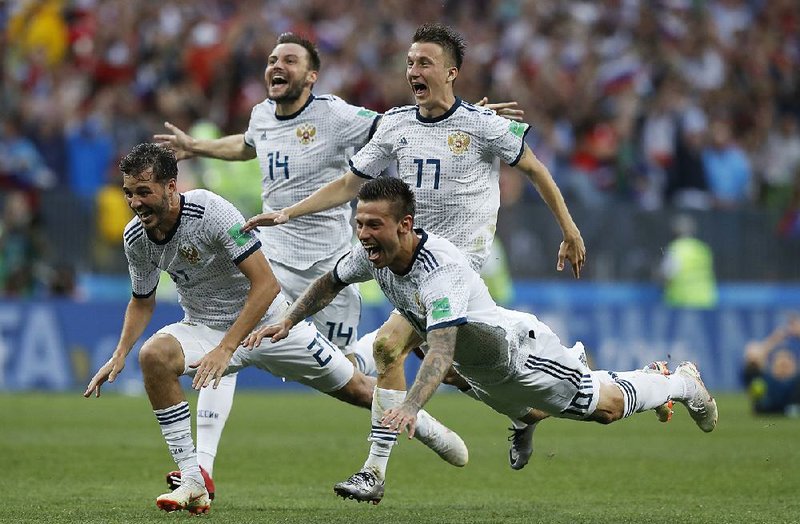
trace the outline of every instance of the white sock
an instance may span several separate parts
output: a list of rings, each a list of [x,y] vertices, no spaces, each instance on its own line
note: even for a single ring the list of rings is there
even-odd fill
[[[197,406],[197,451],[198,463],[213,477],[214,462],[222,432],[224,428],[232,407],[238,373],[223,376],[217,389],[210,387],[202,388],[199,394]]]
[[[400,405],[405,397],[406,391],[384,389],[376,387],[374,391],[371,412],[372,429],[368,439],[371,443],[369,455],[362,470],[370,470],[380,478],[384,480],[389,458],[392,448],[397,442],[398,433],[382,426],[380,422],[386,409]]]
[[[624,417],[640,412],[656,408],[670,400],[686,400],[688,391],[687,382],[681,375],[672,375],[668,376],[640,371],[630,371],[610,374],[622,392],[625,402]]]
[[[202,485],[204,483],[200,472],[195,449],[191,433],[191,415],[187,401],[183,401],[178,404],[164,409],[153,410],[172,457],[180,469],[182,478],[192,478]]]
[[[353,347],[356,365],[357,369],[367,376],[377,376],[377,369],[373,352],[373,343],[378,330],[376,330],[357,340]]]

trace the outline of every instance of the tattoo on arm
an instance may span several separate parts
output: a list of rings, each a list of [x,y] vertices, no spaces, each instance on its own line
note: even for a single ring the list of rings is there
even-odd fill
[[[328,272],[313,282],[293,304],[287,312],[286,317],[295,325],[309,316],[314,314],[328,305],[347,285],[339,283],[334,279],[332,272]]]
[[[437,329],[429,333],[427,341],[430,347],[417,374],[415,381],[405,399],[406,404],[418,410],[430,399],[444,378],[453,362],[458,327],[453,326],[441,329]]]

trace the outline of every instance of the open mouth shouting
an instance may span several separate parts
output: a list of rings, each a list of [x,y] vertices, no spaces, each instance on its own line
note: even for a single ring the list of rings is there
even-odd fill
[[[370,243],[362,243],[362,245],[365,249],[367,253],[369,261],[376,265],[377,265],[381,257],[383,250],[378,244]]]
[[[428,92],[428,86],[424,83],[417,81],[411,81],[410,83],[415,96],[415,97],[420,98],[425,96]]]

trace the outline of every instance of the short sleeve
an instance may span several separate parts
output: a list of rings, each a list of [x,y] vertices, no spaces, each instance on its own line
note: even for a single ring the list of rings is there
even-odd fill
[[[334,279],[339,283],[347,285],[355,283],[368,281],[374,278],[371,269],[371,264],[368,259],[366,252],[361,245],[355,245],[350,252],[341,257],[334,267],[333,272]]]
[[[392,160],[393,146],[391,139],[389,127],[384,116],[382,124],[378,128],[374,135],[361,150],[353,156],[349,162],[351,171],[355,174],[361,177],[370,179],[379,176]]]
[[[252,109],[250,119],[248,124],[248,128],[244,134],[244,142],[249,146],[255,148],[256,146],[256,138],[255,134],[256,132],[255,127],[256,113],[259,106],[257,105]]]
[[[338,98],[334,98],[331,103],[331,111],[337,123],[336,128],[337,135],[341,142],[350,147],[360,148],[367,142],[375,131],[380,116],[377,112],[361,107],[351,105]]]
[[[512,167],[517,164],[522,156],[524,149],[524,143],[525,136],[531,127],[527,123],[513,121],[493,114],[482,117],[490,119],[487,125],[487,146],[490,153],[499,158]]]
[[[448,263],[435,268],[420,285],[421,292],[421,299],[425,307],[427,318],[427,331],[453,326],[467,324],[467,312],[469,301],[469,286],[467,285],[466,268],[455,263]]]
[[[204,227],[210,243],[219,242],[227,252],[234,264],[238,265],[250,255],[261,247],[261,243],[253,232],[241,232],[245,221],[242,214],[229,202],[223,198],[219,197],[209,201],[204,219]]]
[[[139,249],[137,249],[135,244],[124,241],[125,254],[128,261],[129,272],[131,283],[132,295],[136,298],[145,298],[151,296],[155,291],[157,287],[160,275],[160,271],[156,264],[151,260]]]

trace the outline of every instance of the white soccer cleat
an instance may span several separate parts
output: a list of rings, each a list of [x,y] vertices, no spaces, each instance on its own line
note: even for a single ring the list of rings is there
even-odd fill
[[[192,478],[182,479],[181,486],[169,493],[160,495],[156,500],[156,505],[161,509],[165,511],[170,512],[185,510],[192,514],[205,514],[210,512],[210,500],[206,487]]]
[[[670,421],[674,413],[673,408],[674,404],[673,400],[670,400],[665,403],[653,409],[655,412],[659,421],[665,423]],[[650,363],[642,369],[643,372],[648,373],[655,373],[665,375],[671,375],[666,361],[655,361]]]
[[[464,467],[468,462],[469,456],[468,449],[464,442],[459,435],[445,426],[425,411],[421,410],[417,414],[418,419],[425,419],[428,425],[429,431],[425,433],[419,431],[419,427],[414,437],[435,452],[444,460],[450,464],[457,467]]]
[[[696,390],[692,398],[681,402],[687,407],[690,415],[703,432],[710,432],[715,429],[718,419],[718,411],[716,402],[710,394],[702,381],[699,371],[693,362],[684,362],[677,366],[674,372],[675,375],[681,375],[687,379],[696,382]]]

